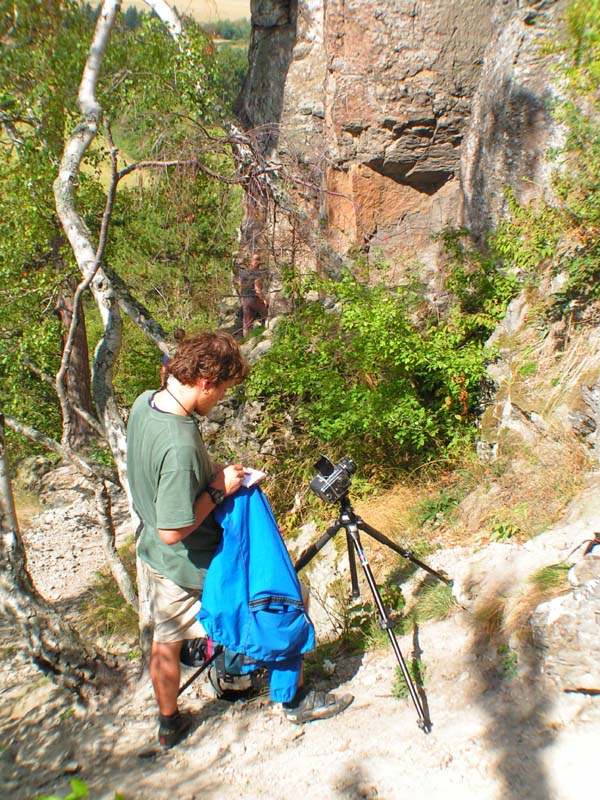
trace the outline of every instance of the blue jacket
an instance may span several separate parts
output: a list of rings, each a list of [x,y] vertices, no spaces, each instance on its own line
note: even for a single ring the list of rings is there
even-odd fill
[[[294,698],[302,663],[301,655],[315,647],[314,628],[305,611],[299,582],[265,495],[257,486],[249,489],[243,487],[215,510],[215,517],[223,528],[223,538],[207,571],[198,618],[211,638],[216,642],[251,659],[243,671],[249,671],[265,665],[269,669],[271,699],[277,702],[288,702]]]

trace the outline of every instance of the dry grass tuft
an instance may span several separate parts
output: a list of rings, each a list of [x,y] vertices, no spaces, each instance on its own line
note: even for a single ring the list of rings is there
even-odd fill
[[[410,510],[420,499],[422,490],[415,486],[399,485],[375,498],[371,497],[367,500],[359,500],[354,503],[354,508],[357,514],[369,525],[390,538],[394,539],[398,534],[404,535],[412,529]]]
[[[488,640],[492,640],[498,636],[503,630],[504,626],[504,619],[506,604],[506,597],[503,595],[487,596],[475,607],[474,616],[479,637]]]
[[[96,639],[109,639],[114,636],[125,637],[137,637],[139,620],[137,612],[131,608],[122,596],[114,578],[107,568],[96,573],[94,582],[82,597],[81,605],[78,618],[81,629],[89,636]],[[136,562],[135,543],[131,541],[119,549],[119,555],[131,578],[135,581]]]
[[[445,541],[457,545],[509,540],[524,541],[544,531],[557,521],[576,492],[582,487],[589,464],[587,455],[574,439],[557,440],[541,439],[529,447],[522,442],[514,453],[509,446],[502,450],[496,462],[486,465],[472,464],[463,469],[461,480],[469,488],[453,511],[453,520],[445,529]]]
[[[525,630],[534,611],[540,604],[569,591],[571,587],[567,579],[567,575],[570,565],[566,564],[547,565],[532,575],[526,588],[513,603],[507,606],[503,622],[503,632],[508,636]]]

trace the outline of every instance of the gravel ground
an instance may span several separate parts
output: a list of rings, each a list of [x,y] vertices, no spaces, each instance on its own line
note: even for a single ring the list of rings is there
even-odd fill
[[[186,741],[172,751],[147,759],[139,755],[154,743],[156,730],[154,701],[148,679],[136,680],[134,662],[130,668],[130,681],[113,703],[84,711],[75,707],[70,697],[28,664],[6,619],[1,619],[0,722],[3,746],[0,755],[0,797],[30,800],[46,794],[67,795],[72,776],[86,782],[94,800],[113,800],[116,791],[127,800],[218,798],[222,800],[327,800],[337,798],[460,800],[574,800],[588,794],[595,781],[595,756],[600,728],[600,701],[594,696],[562,693],[539,678],[539,671],[524,662],[509,676],[496,649],[483,639],[472,614],[459,607],[446,621],[427,623],[397,641],[406,660],[418,653],[425,667],[424,699],[434,725],[428,735],[419,728],[413,702],[392,696],[398,663],[389,645],[361,656],[337,660],[324,688],[353,693],[355,702],[339,717],[302,726],[291,725],[267,696],[233,703],[214,699],[202,677],[183,695],[185,707],[194,713],[194,728]],[[41,592],[67,611],[104,562],[89,495],[65,475],[56,477],[51,506],[33,518],[24,535],[29,555],[29,567]],[[564,552],[584,537],[581,514],[557,534],[528,546],[527,557],[536,549],[547,559],[549,546]],[[465,552],[446,550],[434,567],[464,573]],[[115,506],[120,538],[129,535],[125,503],[119,498]],[[490,575],[496,570],[497,547],[477,555]]]

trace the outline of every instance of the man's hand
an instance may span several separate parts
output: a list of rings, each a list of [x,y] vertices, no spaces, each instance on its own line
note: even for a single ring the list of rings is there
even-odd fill
[[[242,465],[236,464],[231,464],[217,470],[210,484],[213,487],[223,490],[227,496],[235,493],[240,487],[242,483],[243,477],[246,471]]]

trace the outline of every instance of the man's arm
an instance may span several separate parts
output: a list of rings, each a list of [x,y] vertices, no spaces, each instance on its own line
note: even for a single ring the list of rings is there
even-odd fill
[[[158,533],[162,541],[167,544],[173,544],[184,539],[200,526],[200,525],[208,516],[215,506],[209,494],[204,490],[198,497],[194,504],[195,517],[194,522],[189,525],[182,528],[170,529],[159,528]]]
[[[206,490],[199,494],[194,503],[195,518],[191,524],[185,527],[170,529],[159,528],[158,533],[162,541],[167,544],[172,544],[181,541],[195,531],[214,509],[215,505]],[[245,469],[240,465],[234,463],[218,470],[209,485],[214,488],[221,489],[228,496],[234,493],[241,485]]]
[[[268,302],[265,296],[262,291],[260,279],[256,279],[254,283],[254,289],[259,299],[268,307]]]

